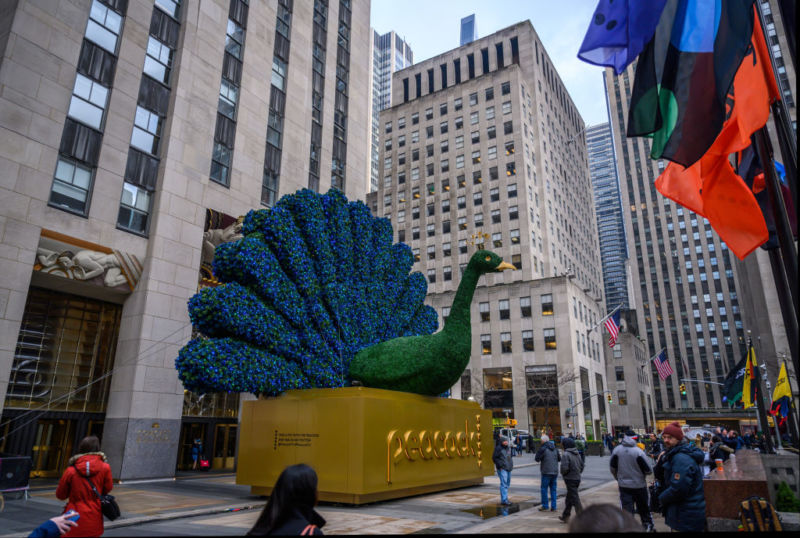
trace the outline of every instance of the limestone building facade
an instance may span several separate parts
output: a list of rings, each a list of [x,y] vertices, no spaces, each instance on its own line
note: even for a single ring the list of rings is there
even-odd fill
[[[481,247],[495,251],[517,270],[482,276],[472,306],[472,338],[474,354],[461,382],[452,388],[452,397],[476,398],[499,419],[515,418],[520,428],[533,430],[578,431],[595,436],[607,426],[608,410],[603,397],[595,395],[607,389],[600,333],[586,331],[605,314],[597,231],[582,120],[531,23],[525,21],[394,73],[392,107],[381,112],[381,177],[378,189],[367,198],[374,214],[391,218],[397,241],[408,243],[416,258],[415,268],[428,278],[428,301],[445,319],[461,273],[472,254]],[[566,418],[566,409],[574,407],[576,413]]]
[[[22,0],[4,3],[0,26],[0,394],[3,409],[0,450],[33,456],[35,475],[57,476],[84,434],[98,433],[116,479],[172,476],[177,466],[186,464],[192,440],[199,437],[216,467],[232,467],[235,454],[237,395],[186,395],[173,365],[179,349],[192,336],[186,303],[200,286],[214,283],[204,263],[216,244],[238,237],[237,219],[251,209],[272,205],[280,195],[305,187],[326,192],[332,185],[357,200],[367,191],[370,110],[368,106],[370,6],[367,0],[334,0],[254,2],[245,0]]]

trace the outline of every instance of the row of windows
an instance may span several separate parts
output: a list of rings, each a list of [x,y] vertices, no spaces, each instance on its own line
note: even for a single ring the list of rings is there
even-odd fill
[[[110,92],[116,66],[118,45],[126,8],[126,2],[110,0],[93,0],[79,58],[75,82],[59,149],[59,154],[49,201],[51,206],[85,216],[88,212],[94,170],[97,164]]]
[[[282,149],[284,111],[285,107],[286,79],[288,72],[289,53],[291,44],[292,1],[283,0],[277,5],[275,40],[273,52],[267,132],[261,198],[262,204],[273,205],[277,199]]]
[[[485,120],[491,120],[495,119],[495,106],[490,106],[485,108]],[[503,115],[511,114],[512,110],[512,104],[510,100],[502,103],[501,107]],[[469,113],[470,124],[475,126],[480,120],[478,110]],[[455,129],[459,129],[463,128],[464,120],[464,115],[455,118],[453,124]],[[440,133],[444,134],[448,132],[449,124],[447,120],[440,122]],[[397,119],[398,131],[406,128],[405,117],[401,117]],[[384,125],[385,134],[391,134],[393,129],[392,125],[392,121],[387,121]],[[433,108],[427,108],[425,114],[425,119],[429,121],[433,119]],[[447,115],[447,103],[444,103],[439,106],[441,116]],[[411,115],[413,125],[419,124],[419,113],[416,112]],[[461,110],[461,97],[455,100],[456,111]],[[386,150],[391,149],[391,144],[392,138],[388,137],[386,141]],[[434,126],[429,124],[425,129],[432,134]],[[412,138],[416,136],[418,139],[419,130],[412,131]],[[404,136],[399,134],[398,138]]]
[[[546,328],[542,330],[545,350],[557,350],[557,342],[554,328]],[[500,353],[507,354],[513,353],[512,332],[502,332],[499,334],[500,346]],[[532,330],[524,330],[520,332],[521,342],[521,349],[524,351],[535,351],[534,346],[534,334]],[[480,334],[481,355],[492,355],[492,334]]]
[[[513,134],[513,120],[508,120],[503,122],[503,135]],[[470,140],[472,144],[476,144],[480,143],[480,130],[475,130],[470,132]],[[496,139],[496,125],[489,125],[487,128],[487,136],[489,140]],[[456,149],[464,148],[464,135],[459,135],[454,138],[454,144]],[[417,130],[411,132],[410,141],[411,144],[417,144],[420,140],[420,132]],[[406,139],[404,134],[397,137],[398,149],[406,146]],[[425,129],[426,140],[434,137],[434,128],[430,126]],[[440,142],[440,150],[445,153],[449,148],[449,140],[444,140]],[[446,134],[450,131],[447,122],[443,122],[440,126],[440,134]],[[387,151],[392,151],[393,139],[386,140],[384,149]],[[433,157],[433,145],[426,145],[426,157]],[[419,149],[413,149],[411,155],[413,160],[419,159]],[[463,123],[455,122],[455,128],[460,131],[463,127]],[[478,123],[477,119],[470,123],[473,125]],[[391,159],[391,156],[385,156],[385,163],[387,159]],[[385,169],[391,168],[385,164]]]
[[[321,152],[323,107],[324,103],[324,83],[325,79],[327,23],[328,9],[327,0],[314,0],[314,10],[312,40],[312,117],[309,164],[309,175],[308,186],[311,190],[318,191],[319,187]],[[373,188],[377,186],[378,176],[377,164],[378,156],[378,122],[376,109],[373,109],[373,164],[371,174],[371,180]],[[268,200],[262,200],[269,205],[273,205],[277,196],[277,184],[274,184],[269,194]]]
[[[227,187],[230,183],[230,170],[234,144],[236,117],[241,76],[248,8],[247,2],[243,0],[231,0],[227,22],[223,68],[218,100],[218,110],[215,130],[210,173],[211,180]]]
[[[522,269],[522,262],[520,254],[511,254],[511,263],[517,271]],[[452,280],[452,266],[444,266],[442,269],[442,277],[445,282]],[[438,272],[436,268],[428,268],[427,273],[428,283],[435,283],[437,280],[437,276]],[[412,250],[415,261],[420,261],[420,257],[419,248],[412,249]],[[460,263],[459,268],[460,274],[463,274],[467,266],[467,263]],[[431,251],[430,249],[436,247],[429,247],[429,259],[430,259]]]
[[[518,197],[517,183],[506,184],[506,198],[509,202]],[[472,194],[473,207],[483,206],[483,190],[475,190]],[[489,189],[489,202],[500,202],[500,187],[493,187]],[[467,206],[467,196],[459,194],[456,198],[457,209],[465,209]],[[451,203],[451,197],[441,199],[441,212],[446,213],[450,211]],[[397,193],[397,202],[401,204],[408,202],[405,189],[400,189]],[[420,187],[413,187],[411,190],[411,200],[420,199]],[[428,216],[433,216],[435,213],[436,203],[428,203],[426,207]],[[390,193],[384,196],[384,207],[392,206],[393,197]],[[435,187],[434,183],[428,183],[425,189],[429,196],[435,194]],[[449,179],[443,179],[441,183],[445,192],[450,191]],[[401,209],[398,213],[398,222],[404,222],[405,210]],[[458,184],[462,187],[465,186],[466,181],[462,179]],[[420,206],[413,206],[412,211],[419,209]],[[460,185],[461,181],[465,185]]]
[[[508,219],[512,221],[519,218],[518,206],[508,206]],[[484,225],[484,220],[482,211],[473,214],[473,222],[476,227],[480,227]],[[459,216],[456,221],[459,230],[467,230],[467,216]],[[493,225],[502,221],[499,208],[491,211],[491,217]],[[444,220],[442,223],[442,233],[450,233],[451,229],[451,220]],[[419,219],[419,207],[412,208],[412,219],[415,220]],[[401,223],[405,222],[405,213],[401,209],[397,222]],[[429,236],[435,235],[435,231],[429,226]],[[428,215],[434,215],[431,211]]]
[[[334,135],[332,151],[331,178],[331,186],[344,192],[345,186],[346,144],[347,131],[346,124],[348,112],[348,94],[350,51],[351,7],[351,0],[339,0],[339,14],[337,42],[336,94],[334,104]]]
[[[494,232],[491,237],[491,246],[494,248],[501,248],[503,244],[502,232]],[[520,243],[520,238],[519,229],[512,229],[509,233],[509,242],[513,245]],[[446,257],[451,255],[450,241],[442,243],[443,255]],[[420,238],[420,227],[414,227],[411,231],[411,240],[416,240]],[[428,224],[426,231],[427,237],[432,237],[436,235],[434,224]],[[477,248],[484,248],[485,239],[481,236],[474,241]],[[398,241],[403,242],[406,240],[406,230],[400,229],[398,232]],[[450,232],[449,221],[447,221],[447,226],[443,228],[445,234]],[[435,259],[435,254],[431,256],[431,248],[429,245],[428,250],[429,254],[428,259]],[[462,253],[466,253],[465,249]]]

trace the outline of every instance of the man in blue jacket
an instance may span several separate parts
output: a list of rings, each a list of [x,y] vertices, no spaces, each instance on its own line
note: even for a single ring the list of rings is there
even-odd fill
[[[703,486],[703,474],[700,467],[704,458],[703,451],[687,443],[679,423],[675,421],[664,428],[662,436],[666,449],[657,462],[654,475],[663,485],[659,500],[664,512],[666,524],[674,531],[691,532],[701,532],[705,530],[706,519]]]
[[[550,494],[550,511],[555,512],[556,510],[557,478],[559,470],[558,462],[561,460],[561,456],[554,443],[546,434],[540,437],[542,444],[535,456],[535,461],[540,462],[541,482],[541,502],[540,511],[544,511],[548,510],[548,491]]]

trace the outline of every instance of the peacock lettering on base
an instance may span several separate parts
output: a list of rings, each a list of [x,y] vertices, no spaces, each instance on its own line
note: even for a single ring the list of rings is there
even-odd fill
[[[390,220],[373,217],[363,202],[350,202],[335,188],[322,195],[306,189],[282,197],[273,208],[249,212],[242,223],[242,239],[217,246],[212,269],[221,286],[203,289],[189,300],[189,318],[201,334],[183,346],[175,363],[186,389],[198,392],[246,392],[273,396],[292,389],[342,387],[357,381],[366,386],[429,395],[442,394],[457,381],[469,361],[471,339],[469,313],[471,300],[480,274],[514,267],[487,250],[478,251],[468,262],[443,331],[433,334],[439,326],[436,311],[424,304],[428,283],[420,272],[410,273],[414,261],[410,248],[403,243],[393,244]]]

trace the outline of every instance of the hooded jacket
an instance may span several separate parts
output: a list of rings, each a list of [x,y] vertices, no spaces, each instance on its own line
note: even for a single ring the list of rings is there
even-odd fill
[[[503,470],[512,471],[513,467],[513,461],[510,442],[508,446],[504,447],[502,445],[503,442],[509,440],[504,436],[499,436],[493,454],[492,458],[496,468],[496,470]]]
[[[665,522],[672,530],[703,532],[705,525],[705,502],[703,488],[703,473],[700,467],[704,459],[704,451],[689,445],[686,441],[682,441],[664,454],[658,464],[662,471],[656,474],[663,475],[663,489],[659,496],[660,505],[664,508]]]
[[[104,530],[100,501],[87,481],[86,476],[92,482],[100,495],[108,494],[113,489],[111,470],[102,451],[83,454],[78,454],[69,459],[68,465],[61,478],[56,493],[56,497],[61,500],[69,500],[63,511],[74,510],[80,514],[78,526],[61,536],[66,537],[81,537],[100,536]]]
[[[645,479],[645,475],[651,474],[652,470],[644,452],[637,444],[636,440],[629,436],[625,436],[622,440],[621,444],[614,448],[611,458],[610,465],[610,469],[612,474],[618,482],[619,488],[639,489],[646,488],[647,484]]]
[[[535,457],[535,461],[540,463],[540,471],[542,475],[552,475],[557,476],[559,472],[558,462],[561,460],[561,456],[553,441],[547,441],[537,450]]]
[[[562,476],[565,481],[569,480],[580,481],[582,472],[584,468],[584,463],[576,446],[576,442],[570,439],[566,439],[562,442],[565,449],[563,457],[561,461],[560,469]]]

